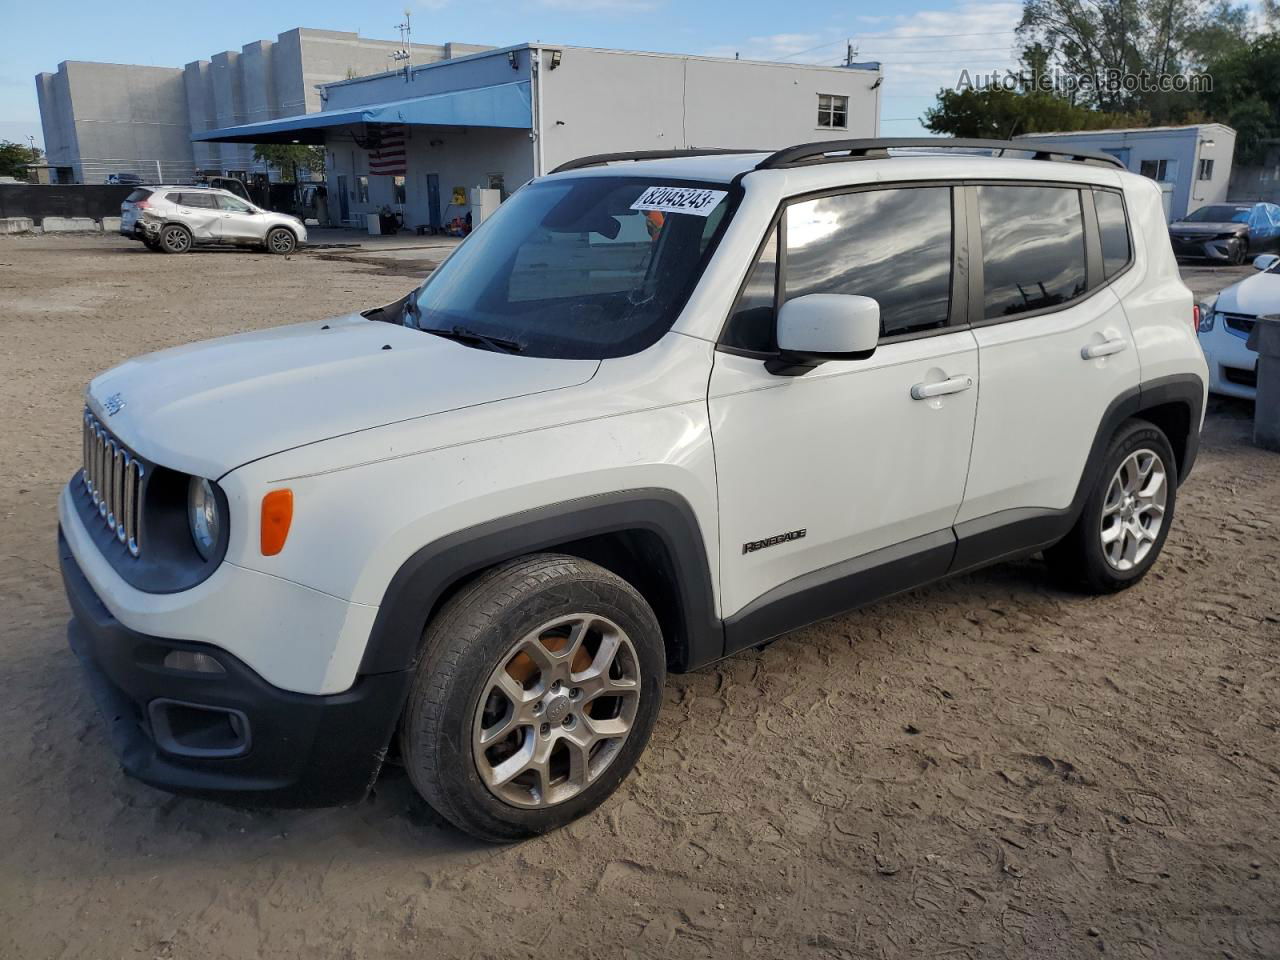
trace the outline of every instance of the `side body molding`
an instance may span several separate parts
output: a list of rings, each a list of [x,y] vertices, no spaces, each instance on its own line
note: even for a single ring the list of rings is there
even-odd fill
[[[385,593],[358,671],[362,676],[408,669],[417,659],[423,629],[441,597],[457,582],[495,564],[539,550],[566,548],[572,554],[574,542],[636,531],[661,545],[666,578],[677,602],[667,629],[672,671],[689,670],[721,658],[724,646],[723,628],[717,615],[713,582],[701,528],[692,508],[682,497],[664,489],[646,488],[572,500],[497,519],[446,536],[418,550],[398,569]]]

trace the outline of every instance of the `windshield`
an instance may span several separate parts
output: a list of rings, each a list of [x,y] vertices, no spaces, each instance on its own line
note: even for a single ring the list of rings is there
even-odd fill
[[[506,341],[513,352],[545,357],[599,359],[628,355],[651,345],[669,329],[693,288],[727,221],[727,185],[628,177],[585,177],[532,183],[518,191],[429,278],[411,302],[405,322],[425,330],[465,332],[466,342],[491,349],[495,340]]]
[[[1244,206],[1213,205],[1200,208],[1190,214],[1184,219],[1188,222],[1248,222],[1251,207]]]

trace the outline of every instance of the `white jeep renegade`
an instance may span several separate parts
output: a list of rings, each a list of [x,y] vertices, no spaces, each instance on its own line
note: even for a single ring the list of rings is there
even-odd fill
[[[1095,154],[1028,154],[1028,143],[841,141],[763,153],[587,157],[523,187],[418,288],[400,301],[365,313],[199,343],[129,361],[90,383],[83,425],[84,466],[60,495],[60,558],[74,617],[69,636],[103,708],[125,771],[161,788],[247,802],[307,805],[354,801],[365,794],[391,751],[429,803],[458,826],[488,840],[511,840],[560,826],[601,804],[639,760],[658,713],[666,671],[688,671],[855,606],[961,572],[1042,551],[1051,567],[1098,594],[1130,586],[1154,564],[1173,521],[1176,493],[1195,460],[1208,376],[1194,326],[1192,297],[1178,276],[1156,185]]]

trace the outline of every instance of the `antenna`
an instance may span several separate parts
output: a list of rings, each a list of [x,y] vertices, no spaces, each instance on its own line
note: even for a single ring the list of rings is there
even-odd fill
[[[407,7],[404,11],[404,22],[396,25],[401,41],[402,47],[394,51],[390,56],[392,60],[398,63],[403,62],[404,66],[404,78],[407,84],[411,79],[411,12]]]

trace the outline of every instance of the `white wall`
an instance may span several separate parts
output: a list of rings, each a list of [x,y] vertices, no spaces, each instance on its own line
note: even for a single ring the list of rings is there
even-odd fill
[[[543,52],[543,149],[545,170],[576,157],[602,152],[699,147],[776,148],[818,140],[877,136],[879,111],[878,71],[794,65],[566,47],[562,49],[560,66],[551,71],[549,53]],[[849,116],[847,129],[819,128],[817,115],[819,93],[849,97]]]

